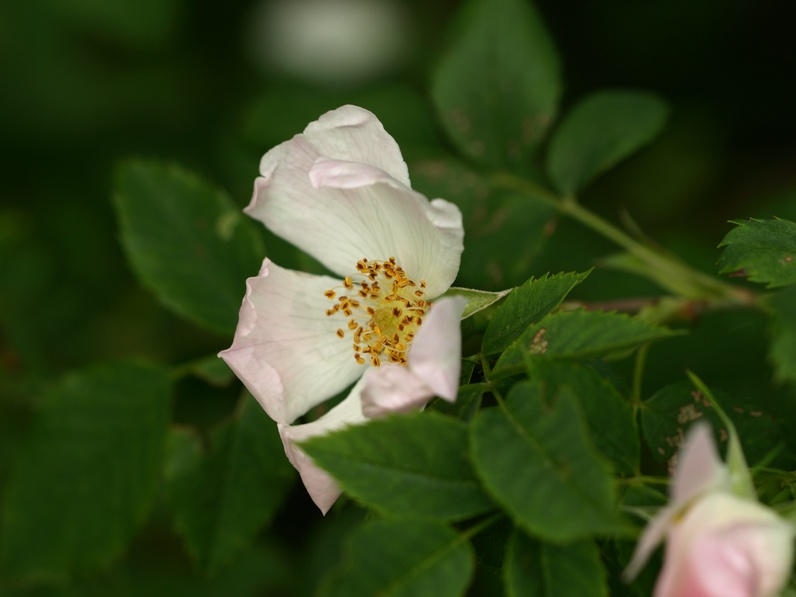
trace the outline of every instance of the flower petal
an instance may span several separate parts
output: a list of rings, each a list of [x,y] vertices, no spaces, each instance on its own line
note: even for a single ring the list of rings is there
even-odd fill
[[[303,451],[296,444],[315,436],[324,435],[351,425],[359,424],[367,420],[362,414],[360,394],[365,382],[360,379],[345,399],[322,417],[310,423],[294,426],[279,424],[279,430],[287,457],[300,474],[303,483],[313,501],[325,515],[341,493],[337,484],[329,474],[315,464],[313,460]]]
[[[290,423],[313,407],[341,391],[362,374],[364,367],[355,363],[350,343],[339,338],[335,333],[339,325],[338,319],[325,316],[330,301],[323,295],[324,291],[341,285],[341,281],[325,276],[316,276],[284,269],[266,259],[258,277],[247,280],[247,291],[241,307],[239,323],[232,346],[219,354],[233,370],[272,418],[280,423]]]
[[[719,458],[709,425],[702,423],[697,423],[692,427],[687,436],[685,444],[679,454],[677,466],[673,478],[671,492],[672,499],[674,503],[683,505],[701,493],[714,489],[729,489],[729,480],[727,471],[725,466]]]
[[[435,302],[419,330],[411,346],[408,357],[408,365],[411,371],[431,388],[435,394],[451,402],[455,401],[458,391],[461,368],[461,316],[467,302],[462,296],[442,298]]]
[[[397,143],[386,131],[376,116],[367,110],[353,105],[347,105],[326,113],[306,127],[304,135],[311,143],[319,155],[370,165],[382,170],[405,185],[410,186],[408,170]]]
[[[673,521],[677,514],[677,510],[672,505],[661,509],[653,519],[648,523],[638,541],[634,552],[630,562],[627,566],[623,573],[623,577],[626,582],[632,581],[644,566],[655,549],[665,537],[669,530]]]
[[[434,395],[434,391],[427,385],[407,367],[395,364],[388,364],[377,368],[375,367],[368,369],[363,377],[365,383],[362,393],[362,410],[364,415],[369,418],[377,418],[392,413],[403,413],[421,409]]]
[[[690,569],[692,573],[686,577],[707,595],[725,597],[766,597],[775,594],[783,585],[789,575],[793,553],[793,533],[782,520],[769,522],[739,523],[702,536],[695,542],[692,552],[698,559],[692,559]],[[685,582],[683,588],[689,588]]]
[[[365,416],[373,418],[392,413],[408,412],[422,408],[432,397],[439,396],[451,402],[455,401],[458,391],[461,366],[461,342],[460,319],[467,301],[461,297],[448,297],[435,302],[411,346],[408,357],[408,366],[390,364],[368,370],[364,376],[365,386],[362,392],[362,408]]]
[[[282,161],[275,165],[270,178],[264,177],[256,179],[254,197],[246,212],[262,220],[270,230],[297,246],[343,277],[355,272],[355,264],[361,259],[384,260],[394,256],[411,279],[426,280],[428,297],[434,298],[448,289],[459,271],[463,231],[459,209],[441,199],[432,203],[383,171],[367,165],[322,158],[315,162],[300,138],[294,138],[295,150],[285,154]]]
[[[709,597],[730,597],[735,596],[763,597],[773,595],[789,574],[792,555],[793,528],[769,509],[756,502],[719,491],[709,494],[698,500],[672,528],[667,543],[665,559],[655,590],[655,597],[673,597],[681,595],[703,595]]]
[[[262,159],[260,168],[262,176],[256,179],[253,197],[245,211],[262,222],[275,233],[303,250],[343,277],[352,274],[359,259],[384,260],[393,256],[412,279],[425,279],[429,284],[427,293],[431,299],[446,291],[458,273],[463,235],[461,213],[455,205],[440,199],[430,202],[423,196],[411,190],[405,164],[395,143],[372,114],[359,108],[346,106],[327,114],[308,126],[304,133],[270,150]]]

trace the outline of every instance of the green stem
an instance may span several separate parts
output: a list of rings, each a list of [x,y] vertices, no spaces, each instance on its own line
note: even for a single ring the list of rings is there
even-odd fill
[[[633,383],[631,400],[635,413],[642,406],[641,393],[644,369],[646,363],[646,359],[650,346],[649,342],[641,346],[637,352],[635,362],[633,378]]]
[[[468,540],[482,532],[505,517],[502,513],[496,513],[463,531],[460,536],[463,540]]]
[[[493,176],[493,181],[496,186],[508,188],[540,200],[556,208],[559,212],[572,218],[626,250],[636,260],[625,264],[626,268],[646,277],[679,296],[692,299],[701,299],[722,304],[752,304],[755,300],[755,296],[743,289],[737,288],[695,269],[672,254],[638,241],[601,217],[580,205],[574,196],[560,197],[534,183],[510,174],[501,172]]]

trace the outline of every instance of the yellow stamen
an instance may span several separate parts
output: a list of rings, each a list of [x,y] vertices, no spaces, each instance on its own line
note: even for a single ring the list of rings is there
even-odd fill
[[[332,300],[337,298],[337,302],[325,312],[328,317],[341,313],[347,318],[346,327],[353,335],[352,349],[355,361],[361,365],[366,362],[362,355],[369,355],[371,365],[379,367],[384,357],[391,363],[406,365],[408,351],[420,325],[431,304],[425,297],[426,282],[422,280],[417,283],[409,278],[393,256],[386,261],[371,261],[363,258],[356,263],[356,275],[343,278],[343,289],[349,293],[338,296],[339,288],[325,291],[323,295]],[[344,338],[346,333],[344,327],[336,330],[337,337]]]

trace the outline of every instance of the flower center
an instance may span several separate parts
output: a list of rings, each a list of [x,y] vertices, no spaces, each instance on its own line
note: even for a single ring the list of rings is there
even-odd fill
[[[338,337],[345,338],[348,333],[352,335],[354,356],[358,364],[365,364],[364,355],[368,355],[373,366],[380,366],[382,358],[387,358],[389,362],[406,365],[408,349],[431,303],[425,300],[426,281],[421,280],[417,283],[406,277],[404,270],[397,264],[394,256],[385,261],[370,261],[363,259],[356,263],[357,274],[344,279],[342,293],[340,288],[327,290],[324,294],[328,299],[338,301],[326,312],[326,316],[335,316],[341,312],[347,319],[346,329],[340,327],[336,332]]]

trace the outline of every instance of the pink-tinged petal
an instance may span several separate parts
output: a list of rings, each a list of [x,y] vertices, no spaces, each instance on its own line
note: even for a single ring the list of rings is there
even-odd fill
[[[381,169],[365,164],[326,157],[319,157],[309,171],[310,182],[314,188],[356,189],[378,183],[390,184],[399,189],[404,189],[408,188]]]
[[[304,485],[313,501],[325,515],[339,496],[341,492],[337,484],[329,474],[315,464],[312,459],[296,444],[316,436],[324,435],[348,426],[362,423],[367,420],[362,414],[360,393],[364,384],[361,379],[343,401],[317,420],[307,424],[291,426],[279,424],[279,430],[288,459],[298,471]]]
[[[793,528],[769,509],[753,501],[739,498],[726,492],[715,492],[700,498],[672,528],[667,544],[665,560],[655,588],[655,597],[695,596],[700,597],[770,597],[780,589],[789,575],[793,551]]]
[[[630,562],[623,573],[623,577],[627,583],[633,580],[644,566],[655,549],[661,542],[670,530],[673,520],[677,516],[677,512],[674,507],[669,506],[661,509],[645,528],[636,545],[634,553]]]
[[[709,425],[702,423],[697,423],[692,427],[687,436],[685,444],[680,452],[671,487],[671,495],[674,503],[683,505],[700,494],[710,490],[720,489],[729,490],[729,480],[727,471],[725,466],[719,458]]]
[[[783,585],[790,572],[793,549],[793,532],[784,521],[740,523],[700,537],[694,544],[693,553],[699,555],[690,567],[692,574],[688,576],[694,580],[694,585],[705,589],[705,595],[728,597],[767,597],[776,593]]]
[[[367,370],[363,378],[365,384],[362,393],[362,410],[364,415],[369,418],[377,418],[392,413],[402,413],[420,410],[436,393],[407,367],[395,364],[388,364],[377,368],[371,368]]]
[[[397,143],[386,131],[376,116],[367,110],[353,105],[347,105],[326,113],[305,128],[304,134],[310,141],[320,155],[370,165],[386,172],[391,176],[405,185],[410,186],[408,170]]]
[[[456,296],[443,298],[435,302],[418,331],[409,351],[408,366],[412,373],[422,380],[437,395],[451,402],[455,401],[458,391],[461,368],[461,316],[467,303],[463,297]]]
[[[323,295],[324,291],[341,285],[341,281],[325,276],[316,276],[284,269],[266,259],[258,276],[247,281],[247,290],[240,311],[239,323],[232,346],[219,354],[247,387],[270,416],[279,423],[290,423],[313,407],[341,391],[361,375],[364,369],[354,361],[351,344],[335,335],[340,319],[325,316],[331,302]]]

